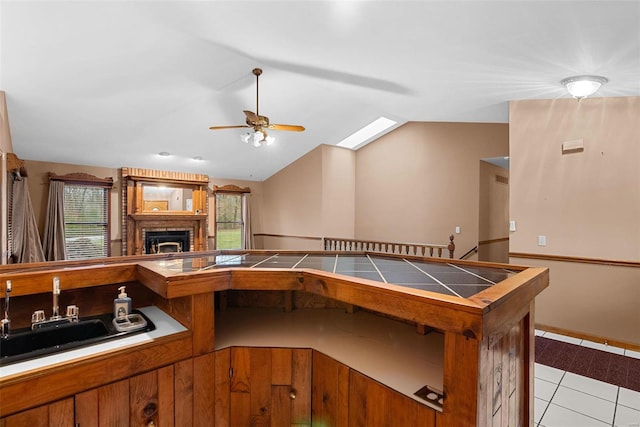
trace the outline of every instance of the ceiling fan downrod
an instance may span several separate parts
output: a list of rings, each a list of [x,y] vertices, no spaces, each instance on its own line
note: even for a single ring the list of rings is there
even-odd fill
[[[259,77],[262,73],[262,69],[260,68],[254,68],[252,71],[253,73],[256,77],[256,116],[259,116]]]

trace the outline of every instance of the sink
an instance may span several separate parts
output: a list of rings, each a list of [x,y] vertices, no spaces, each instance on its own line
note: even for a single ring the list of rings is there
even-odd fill
[[[112,314],[90,317],[79,321],[59,324],[34,330],[28,329],[13,331],[8,337],[0,339],[0,366],[47,355],[71,349],[99,343],[135,334],[154,330],[155,326],[146,316],[137,310],[131,311],[137,316],[142,316],[146,322],[145,326],[138,329],[118,330],[114,325]]]

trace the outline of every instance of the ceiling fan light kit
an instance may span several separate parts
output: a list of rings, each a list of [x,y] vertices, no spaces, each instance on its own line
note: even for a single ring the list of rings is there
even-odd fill
[[[271,145],[276,139],[272,136],[268,135],[265,129],[281,130],[286,131],[295,131],[300,132],[306,129],[302,126],[298,125],[276,124],[270,124],[268,117],[259,115],[259,77],[262,73],[262,69],[258,68],[254,68],[252,72],[256,77],[256,113],[247,110],[243,110],[246,117],[246,125],[217,126],[213,126],[208,129],[212,130],[216,130],[236,128],[253,128],[253,130],[239,136],[242,142],[248,143],[251,142],[253,146],[260,147],[263,145]]]

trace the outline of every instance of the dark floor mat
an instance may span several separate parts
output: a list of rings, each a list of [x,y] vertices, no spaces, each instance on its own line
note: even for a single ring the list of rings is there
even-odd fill
[[[605,382],[622,387],[640,392],[640,360],[630,357],[581,346],[543,337],[535,336],[535,361],[541,364]]]

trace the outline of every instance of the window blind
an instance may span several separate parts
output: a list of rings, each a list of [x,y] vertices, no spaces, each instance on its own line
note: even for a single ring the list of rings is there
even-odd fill
[[[68,260],[107,257],[109,240],[108,213],[108,189],[103,187],[69,184],[65,183],[64,200],[65,242]]]

